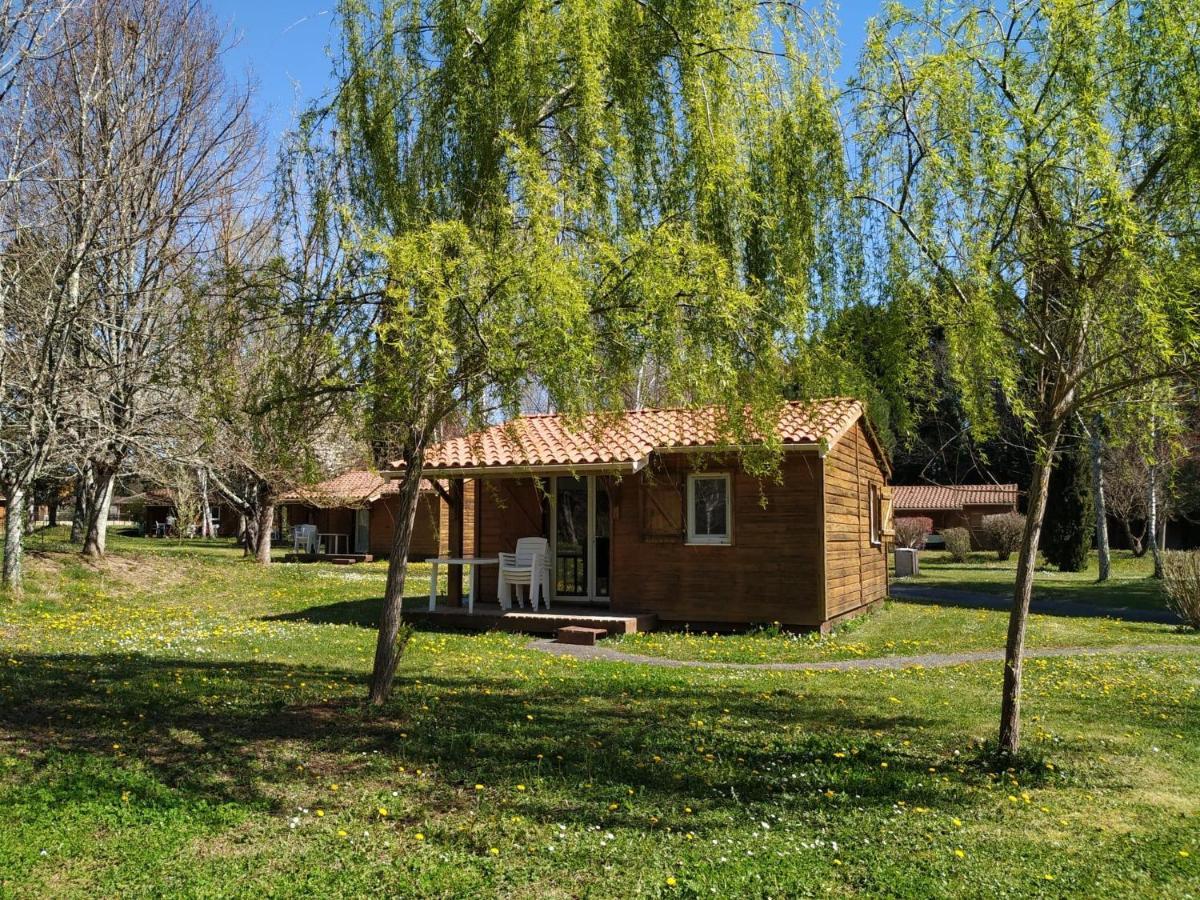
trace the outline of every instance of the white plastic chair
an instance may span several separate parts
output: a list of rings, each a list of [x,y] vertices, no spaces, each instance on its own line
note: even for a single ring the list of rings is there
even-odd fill
[[[536,611],[539,593],[546,609],[550,609],[549,594],[550,564],[547,538],[528,537],[517,540],[516,553],[499,553],[498,599],[503,609],[511,609],[509,590],[511,585],[519,606],[523,606],[519,586],[528,584],[528,594],[531,607]]]
[[[317,526],[312,524],[301,524],[293,527],[293,552],[315,555],[317,551],[318,537]]]

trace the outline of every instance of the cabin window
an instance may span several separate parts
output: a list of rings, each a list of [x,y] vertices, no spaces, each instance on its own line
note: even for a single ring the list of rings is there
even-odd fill
[[[881,526],[882,516],[881,493],[877,485],[869,484],[869,538],[872,545],[881,545]]]
[[[726,545],[731,543],[731,524],[730,477],[727,473],[707,474],[692,474],[688,476],[687,495],[688,543]]]

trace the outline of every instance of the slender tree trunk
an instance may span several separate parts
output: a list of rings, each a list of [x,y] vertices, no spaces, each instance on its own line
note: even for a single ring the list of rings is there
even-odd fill
[[[1011,755],[1018,752],[1020,747],[1020,707],[1025,636],[1033,585],[1040,536],[1046,505],[1054,452],[1059,434],[1055,432],[1044,454],[1035,464],[1032,475],[1026,523],[1019,555],[1013,605],[1007,634],[999,743],[1000,752]]]
[[[402,622],[402,608],[407,570],[407,561],[419,499],[424,450],[423,446],[415,449],[406,460],[406,476],[401,490],[389,565],[384,601],[381,616],[368,702],[374,705],[383,705],[390,695],[401,650],[396,643]]]
[[[115,468],[106,465],[94,467],[94,475],[91,485],[90,496],[87,503],[87,517],[83,551],[83,555],[93,558],[102,558],[105,554],[109,510],[115,484],[116,472]]]
[[[1097,414],[1093,419],[1090,444],[1093,488],[1096,524],[1096,540],[1099,570],[1098,582],[1109,581],[1111,565],[1102,459],[1101,417]]]
[[[1154,565],[1154,577],[1160,580],[1163,576],[1162,559],[1158,539],[1158,487],[1157,482],[1158,466],[1155,464],[1148,467],[1147,490],[1147,532],[1146,541],[1149,545]]]
[[[199,490],[202,506],[202,538],[214,538],[212,512],[209,495],[207,471],[202,467],[197,470]]]
[[[9,488],[6,497],[7,504],[5,522],[5,543],[2,581],[5,588],[14,595],[19,596],[22,592],[24,522],[26,509],[25,502],[25,489],[19,488]]]
[[[25,528],[25,535],[32,535],[36,529],[37,517],[37,510],[36,497],[31,489],[27,495],[26,505]]]
[[[54,499],[48,505],[48,527],[57,527],[58,523],[59,499]]]

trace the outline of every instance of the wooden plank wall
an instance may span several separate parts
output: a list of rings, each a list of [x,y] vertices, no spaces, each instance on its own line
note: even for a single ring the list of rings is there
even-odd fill
[[[475,523],[477,498],[480,482],[476,479],[464,479],[464,514],[463,554],[468,557],[475,555],[476,529]],[[445,556],[451,555],[449,545],[449,505],[439,496],[438,512],[439,520],[439,544],[438,555]]]
[[[825,456],[825,522],[826,619],[834,618],[886,597],[887,591],[887,562],[885,541],[873,546],[870,541],[869,485],[882,489],[885,475],[859,421]]]
[[[655,611],[662,621],[722,624],[779,623],[807,627],[821,624],[821,461],[815,453],[786,452],[779,483],[760,483],[742,471],[735,458],[719,462],[710,458],[704,472],[730,472],[732,493],[732,543],[728,546],[686,545],[682,531],[673,539],[643,530],[645,474],[623,478],[614,501],[612,583],[612,611]],[[680,507],[679,523],[685,523],[686,474],[698,460],[691,454],[659,458],[651,475],[656,509],[669,499]],[[666,482],[678,486],[673,496],[661,489]]]
[[[441,501],[437,493],[423,492],[419,499],[410,546],[409,560],[422,560],[439,554],[439,520]],[[395,529],[395,524],[399,509],[399,496],[388,495],[372,503],[369,528],[369,550],[376,557],[386,557],[390,555]]]
[[[474,533],[480,558],[494,557],[500,552],[514,552],[518,538],[533,536],[547,536],[543,507],[544,495],[531,477],[477,480],[476,485],[474,527],[469,531]],[[479,571],[479,596],[485,600],[494,600],[496,596],[497,566],[480,566]]]

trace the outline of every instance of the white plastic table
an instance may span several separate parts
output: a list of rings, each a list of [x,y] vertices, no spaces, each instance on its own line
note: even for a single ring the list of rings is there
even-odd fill
[[[319,541],[325,545],[326,555],[338,555],[343,552],[341,548],[345,545],[348,550],[348,545],[349,535],[342,533],[318,533]]]
[[[441,557],[427,560],[432,565],[429,601],[429,611],[435,611],[438,585],[438,565],[471,565],[470,581],[468,588],[468,608],[469,614],[473,614],[473,605],[477,590],[477,567],[485,565],[499,565],[499,557],[487,558]]]

